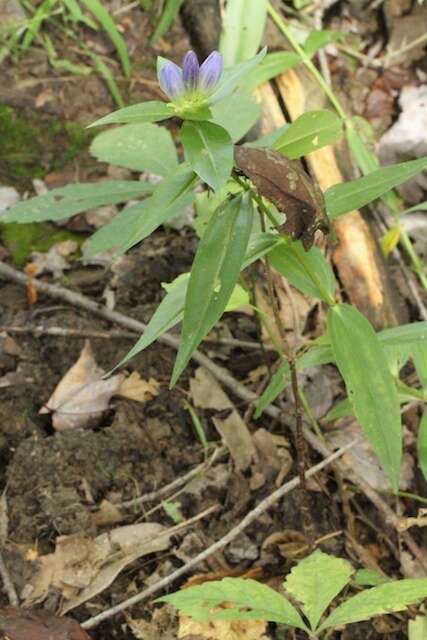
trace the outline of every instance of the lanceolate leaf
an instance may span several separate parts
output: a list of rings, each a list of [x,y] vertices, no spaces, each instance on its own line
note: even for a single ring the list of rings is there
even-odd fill
[[[230,67],[225,68],[220,81],[217,87],[209,98],[209,104],[214,104],[225,97],[229,95],[243,82],[245,78],[265,57],[267,50],[265,47],[254,57],[239,63]]]
[[[181,164],[171,176],[162,180],[151,197],[140,203],[128,207],[108,224],[100,229],[91,237],[88,255],[92,256],[101,251],[114,248],[123,253],[152,233],[157,227],[180,214],[192,201],[194,196],[193,189],[195,178],[193,171],[185,164]]]
[[[122,65],[124,73],[128,77],[130,73],[130,65],[127,47],[125,41],[119,32],[111,16],[107,10],[99,0],[82,0],[86,6],[99,21],[114,45],[116,49]]]
[[[280,51],[267,54],[260,64],[252,70],[250,74],[245,79],[242,85],[244,88],[251,91],[261,84],[296,66],[301,63],[301,59],[299,55],[293,52],[285,51]]]
[[[173,107],[167,103],[159,101],[150,101],[129,106],[111,113],[97,120],[88,127],[92,127],[110,124],[125,124],[134,123],[155,122],[167,119],[173,117],[175,114]]]
[[[178,162],[175,147],[170,134],[166,128],[150,123],[131,124],[104,131],[94,138],[90,148],[91,154],[102,162],[107,162],[111,164],[129,168],[136,171],[146,171],[155,175],[166,176],[176,169]]]
[[[307,617],[313,630],[317,627],[323,613],[332,601],[348,583],[355,569],[346,561],[317,550],[309,556],[298,563],[288,575],[284,584],[285,589],[295,598],[303,604],[303,610]]]
[[[383,584],[364,591],[347,600],[333,611],[326,621],[321,625],[320,629],[324,629],[343,625],[368,619],[374,616],[390,613],[403,610],[409,605],[416,603],[427,597],[427,579],[407,579],[389,583]]]
[[[307,295],[315,298],[322,299],[329,304],[333,304],[335,299],[336,281],[332,269],[320,250],[316,246],[307,251],[304,250],[300,242],[283,241],[269,254],[272,266],[280,273],[294,286]]]
[[[396,385],[392,376],[382,347],[372,327],[366,318],[352,306],[345,304],[337,304],[328,311],[328,331],[335,360],[346,384],[347,392],[354,408],[355,413],[366,436],[370,441],[391,482],[393,488],[396,492],[399,486],[400,466],[402,451],[400,410]]]
[[[355,209],[359,208],[375,200],[395,187],[423,171],[427,166],[427,156],[419,159],[394,165],[386,166],[355,180],[330,187],[325,193],[326,208],[329,216],[333,218]]]
[[[231,138],[227,131],[220,126],[210,122],[193,122],[184,122],[181,132],[182,141],[187,159],[200,178],[216,191],[223,187],[230,175],[233,165],[233,147]]]
[[[139,181],[111,181],[99,183],[85,183],[70,185],[52,190],[44,195],[20,202],[3,213],[1,218],[2,222],[8,222],[27,223],[48,220],[60,220],[77,214],[90,209],[109,204],[116,204],[131,199],[138,198],[153,191],[153,185]]]
[[[186,588],[176,593],[159,598],[158,601],[171,603],[184,614],[190,616],[199,621],[225,619],[251,619],[266,620],[289,625],[298,628],[307,630],[307,628],[296,609],[281,595],[269,587],[254,580],[237,578],[226,578],[220,581],[213,581],[197,586]],[[213,610],[224,602],[234,605],[231,609]]]
[[[286,388],[290,381],[290,368],[287,360],[284,360],[277,371],[273,375],[268,385],[256,403],[256,410],[254,416],[255,419],[259,418],[267,406],[269,406],[282,392]]]
[[[314,55],[317,51],[327,45],[327,44],[341,40],[345,37],[342,32],[326,30],[320,30],[318,31],[314,31],[310,33],[304,42],[303,47],[305,51],[310,57]]]
[[[234,142],[239,141],[249,130],[256,122],[260,115],[261,111],[260,105],[256,102],[254,98],[248,94],[241,92],[235,92],[230,96],[212,106],[212,121],[224,128],[229,134]]]
[[[210,330],[221,316],[227,304],[238,278],[245,255],[253,224],[253,208],[250,195],[247,193],[242,196],[235,197],[224,206],[220,207],[210,220],[199,245],[193,265],[187,292],[181,340],[171,382],[172,387],[187,364],[193,352],[203,338]]]
[[[274,149],[290,159],[295,159],[314,151],[339,139],[342,134],[342,129],[343,125],[342,121],[334,112],[324,110],[306,112],[294,121],[283,134],[274,144]]]
[[[167,0],[153,34],[151,37],[151,43],[153,44],[166,33],[169,28],[177,15],[184,0]]]
[[[221,38],[220,41],[220,50],[224,57],[225,64],[228,66],[244,61],[255,55],[260,45],[264,32],[264,28],[267,15],[267,0],[229,0],[224,14]]]

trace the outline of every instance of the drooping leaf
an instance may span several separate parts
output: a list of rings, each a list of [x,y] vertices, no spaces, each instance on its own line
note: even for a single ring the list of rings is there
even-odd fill
[[[90,209],[109,204],[116,204],[131,199],[138,198],[153,191],[153,185],[140,181],[110,181],[99,183],[87,183],[75,184],[53,189],[44,195],[21,201],[2,214],[2,222],[15,222],[22,223],[37,222],[47,220],[60,220],[77,214]]]
[[[274,149],[288,158],[293,159],[299,158],[326,145],[330,144],[339,139],[342,134],[342,129],[343,125],[342,121],[334,112],[325,110],[319,110],[306,112],[296,119],[283,134],[274,144]]]
[[[209,104],[214,104],[232,93],[242,82],[245,78],[265,57],[267,50],[265,47],[254,57],[229,67],[225,68],[218,85],[209,98]]]
[[[334,610],[324,623],[321,625],[320,629],[324,629],[343,625],[368,619],[375,616],[405,610],[409,605],[414,604],[427,597],[427,579],[405,579],[377,586],[366,590],[350,598]]]
[[[346,384],[347,392],[363,431],[371,443],[375,452],[388,476],[394,490],[398,491],[402,450],[400,412],[397,389],[382,347],[369,321],[353,307],[347,304],[338,304],[328,310],[328,331],[335,360]]]
[[[193,352],[203,338],[210,330],[221,316],[227,304],[238,278],[245,256],[253,224],[253,207],[250,195],[248,193],[235,197],[218,210],[211,218],[199,245],[193,265],[187,292],[180,346],[170,384],[174,385],[187,364]]]
[[[350,563],[343,559],[332,556],[317,550],[313,553],[299,562],[288,575],[284,584],[286,590],[303,605],[303,610],[309,620],[312,630],[316,629],[323,613],[332,601],[348,583],[354,571]]]
[[[222,25],[222,31],[220,39],[220,50],[224,57],[224,61],[227,66],[232,65],[247,60],[255,55],[262,41],[267,14],[267,0],[229,0],[224,13]]]
[[[309,34],[304,42],[303,47],[307,55],[312,56],[320,49],[329,44],[335,42],[342,40],[344,38],[344,34],[338,31],[324,30],[319,30],[317,31],[313,31]]]
[[[281,595],[269,587],[252,579],[232,578],[225,578],[220,581],[212,581],[198,586],[190,587],[169,595],[161,597],[157,601],[170,603],[184,614],[190,616],[199,621],[225,619],[254,619],[265,620],[285,624],[302,629],[307,629],[296,609]],[[233,604],[233,608],[213,611],[215,607],[224,603]]]
[[[306,252],[300,242],[282,241],[269,255],[272,266],[294,286],[305,294],[312,297],[323,300],[329,304],[333,304],[337,285],[334,274],[329,264],[318,247],[312,247]]]
[[[155,229],[169,220],[178,216],[185,208],[191,204],[194,197],[193,189],[195,178],[193,171],[185,164],[181,164],[169,177],[162,180],[155,190],[152,196],[144,201],[128,207],[108,224],[97,230],[90,240],[88,256],[92,256],[101,251],[113,248],[120,252],[126,251],[152,233]]]
[[[213,105],[211,109],[213,122],[219,125],[227,131],[231,137],[233,142],[237,142],[249,131],[259,118],[261,111],[260,107],[253,97],[245,93],[239,91]]]
[[[110,124],[125,124],[140,123],[155,122],[167,119],[173,117],[175,114],[173,107],[168,103],[157,101],[150,101],[141,103],[122,108],[107,115],[93,122],[88,128],[98,126]]]
[[[418,430],[417,439],[417,453],[418,463],[421,470],[426,481],[427,481],[427,410],[424,410],[419,426]]]
[[[125,76],[129,76],[130,72],[130,62],[127,47],[125,41],[119,32],[113,19],[103,4],[98,0],[82,0],[91,13],[97,18],[108,35],[115,47],[121,62]]]
[[[242,85],[246,90],[251,91],[263,83],[274,78],[280,74],[285,72],[301,63],[301,59],[299,55],[293,52],[287,51],[280,51],[278,52],[268,53],[263,60],[259,63],[257,67],[252,70],[245,79]]]
[[[234,152],[235,162],[237,166],[255,185],[259,193],[273,203],[279,211],[286,214],[286,221],[279,230],[296,240],[301,239],[304,248],[308,249],[313,243],[315,231],[319,228],[323,229],[327,228],[327,221],[325,217],[323,196],[318,185],[302,170],[297,162],[287,159],[277,152],[267,149],[260,149],[241,146],[236,146]]]
[[[197,122],[185,122],[181,131],[181,137],[187,159],[194,170],[200,178],[216,191],[223,187],[230,175],[233,165],[233,150],[232,141],[227,131],[220,126],[210,122]]]
[[[104,131],[94,138],[90,148],[91,154],[102,162],[107,162],[111,164],[129,168],[136,171],[146,171],[155,175],[166,176],[175,170],[178,164],[176,150],[170,134],[165,128],[149,123],[131,124]]]
[[[337,217],[354,209],[357,209],[375,200],[395,187],[418,174],[427,167],[427,156],[419,159],[398,164],[383,167],[355,180],[348,182],[335,185],[329,188],[325,193],[326,210],[331,218]]]

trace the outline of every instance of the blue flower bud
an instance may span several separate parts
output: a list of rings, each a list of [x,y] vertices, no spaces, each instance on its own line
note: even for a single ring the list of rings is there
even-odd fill
[[[183,79],[186,90],[195,90],[198,88],[199,80],[199,63],[196,54],[192,51],[188,51],[185,56],[183,60]]]
[[[159,75],[159,83],[161,88],[168,97],[172,100],[174,100],[179,97],[184,93],[185,89],[182,70],[174,63],[169,61],[161,68]]]
[[[203,63],[200,68],[199,83],[200,88],[206,91],[212,90],[218,82],[223,70],[223,57],[219,52],[213,51]]]

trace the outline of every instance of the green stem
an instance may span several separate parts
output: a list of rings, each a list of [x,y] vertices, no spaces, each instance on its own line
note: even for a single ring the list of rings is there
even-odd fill
[[[342,106],[330,87],[304,50],[297,41],[281,16],[269,2],[268,4],[268,12],[273,21],[300,57],[303,63],[309,70],[318,82],[341,118],[346,121],[347,116]]]
[[[427,276],[424,269],[423,265],[418,256],[414,248],[410,239],[405,230],[401,228],[400,241],[406,252],[411,262],[413,268],[425,290],[427,291]]]

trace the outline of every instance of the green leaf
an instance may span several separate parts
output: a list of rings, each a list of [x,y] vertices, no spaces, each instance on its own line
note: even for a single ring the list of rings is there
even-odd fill
[[[374,570],[368,569],[362,569],[355,572],[354,581],[357,585],[364,586],[377,586],[391,581],[389,578]]]
[[[119,32],[111,16],[107,10],[99,0],[82,0],[86,6],[101,24],[115,47],[121,62],[123,70],[126,76],[129,76],[130,72],[130,65],[128,53],[125,41]]]
[[[155,122],[167,119],[172,117],[176,114],[173,108],[169,103],[158,101],[147,101],[149,102],[140,103],[123,108],[113,112],[95,121],[87,128],[110,124],[126,124],[150,122]]]
[[[297,610],[281,595],[269,587],[252,579],[232,578],[224,578],[223,580],[207,582],[201,585],[187,588],[172,594],[157,599],[158,602],[167,602],[171,604],[184,614],[192,617],[198,621],[225,619],[251,619],[266,620],[284,624],[303,629],[307,629]],[[232,609],[224,609],[220,611],[211,611],[223,602],[235,605]]]
[[[316,629],[322,615],[330,603],[342,590],[348,583],[354,571],[353,567],[345,560],[331,556],[318,550],[298,563],[288,575],[284,584],[285,589],[303,605],[303,610],[309,621],[312,629]]]
[[[427,388],[427,341],[420,341],[413,345],[411,349],[413,361],[414,363],[418,378],[423,388]]]
[[[211,122],[184,122],[181,132],[181,137],[187,160],[200,178],[216,191],[222,188],[231,174],[233,164],[233,147],[231,138],[225,129]]]
[[[176,217],[188,206],[192,203],[194,196],[193,189],[195,178],[193,171],[185,164],[181,164],[171,176],[162,180],[155,190],[152,196],[143,202],[130,206],[125,209],[108,224],[96,231],[91,238],[87,256],[92,256],[99,252],[114,248],[118,251],[125,252],[133,246],[144,239],[162,224]]]
[[[377,170],[373,171],[362,177],[352,181],[335,185],[326,190],[325,195],[326,208],[329,216],[333,218],[363,206],[377,199],[395,187],[423,171],[427,166],[427,156],[419,159],[394,165],[387,166]]]
[[[224,13],[222,25],[222,31],[220,39],[220,50],[224,58],[225,65],[229,66],[246,60],[255,55],[262,41],[267,14],[267,0],[229,0]]]
[[[327,619],[321,626],[320,629],[324,629],[348,624],[365,620],[375,616],[404,610],[408,606],[417,602],[427,597],[427,579],[407,579],[385,584],[366,590],[352,597],[335,609]]]
[[[427,211],[427,201],[424,202],[416,205],[415,205],[401,212],[400,216],[401,215],[410,214],[408,213],[423,211]]]
[[[155,43],[166,33],[178,14],[182,4],[183,4],[183,0],[167,0],[159,20],[153,33],[150,40],[151,45]]]
[[[427,481],[427,409],[425,409],[420,422],[418,431],[417,440],[417,451],[418,463],[421,470],[423,474],[425,480]]]
[[[354,408],[355,413],[364,433],[369,440],[391,482],[393,488],[396,492],[399,486],[401,457],[402,453],[400,410],[396,386],[381,345],[369,321],[353,307],[347,304],[338,304],[328,310],[328,331],[335,360],[346,384],[347,392]]]
[[[329,44],[344,39],[344,34],[338,31],[324,30],[319,30],[317,31],[313,31],[309,34],[304,42],[303,47],[307,55],[311,57],[320,49]]]
[[[89,53],[94,65],[95,69],[99,72],[100,76],[104,79],[111,94],[114,100],[119,108],[124,108],[124,101],[121,94],[120,90],[110,69],[104,62],[101,57],[93,53]]]
[[[217,210],[210,220],[200,243],[194,260],[187,292],[180,346],[172,375],[171,386],[175,384],[197,346],[221,316],[228,302],[238,278],[245,255],[252,228],[254,211],[250,194],[246,193],[242,196],[235,197]]]
[[[153,191],[153,185],[137,181],[110,181],[99,183],[85,183],[70,185],[51,190],[46,194],[20,202],[3,213],[1,218],[2,222],[12,222],[25,223],[48,220],[60,220],[77,214],[90,209],[109,204],[116,204],[131,199],[137,198]]]
[[[260,232],[252,235],[249,241],[245,258],[242,268],[243,269],[265,255],[271,252],[278,243],[281,242],[281,237],[275,234],[267,232]]]
[[[272,149],[275,143],[282,135],[291,125],[289,124],[284,124],[283,126],[261,137],[254,141],[245,143],[244,146],[251,148],[268,148]]]
[[[287,240],[283,240],[269,255],[272,266],[294,286],[308,296],[324,300],[327,304],[334,304],[335,296],[335,292],[337,285],[332,269],[320,250],[316,247],[312,247],[307,251],[305,251],[300,241],[294,242]]]
[[[277,371],[273,375],[268,385],[256,403],[256,410],[254,415],[254,419],[258,419],[268,405],[269,405],[278,397],[289,383],[290,381],[290,368],[287,360],[284,360]]]
[[[401,345],[416,344],[420,341],[427,341],[427,321],[420,321],[409,324],[401,325],[397,327],[389,328],[383,330],[378,333],[378,336],[384,346],[390,345],[394,346]]]
[[[146,171],[157,175],[166,176],[175,170],[178,163],[175,147],[168,129],[149,123],[126,125],[105,131],[95,137],[90,148],[90,153],[100,161],[128,168],[137,171]]]
[[[274,149],[290,159],[298,158],[338,140],[342,134],[342,120],[333,112],[325,110],[319,110],[317,111],[310,111],[303,114],[294,121],[274,144]]]
[[[231,312],[236,311],[241,308],[249,304],[250,300],[248,292],[240,284],[236,284],[233,290],[225,309],[225,312]]]
[[[278,52],[268,53],[258,66],[251,71],[241,85],[247,90],[252,91],[261,84],[285,72],[301,63],[301,58],[297,53],[286,51],[280,51]]]
[[[245,78],[265,57],[267,50],[265,47],[254,57],[239,63],[230,67],[225,68],[218,85],[209,98],[209,104],[214,104],[232,93],[242,82]]]
[[[219,125],[225,129],[231,137],[233,142],[239,141],[253,126],[259,118],[261,111],[261,107],[252,96],[241,92],[236,92],[212,106],[212,119],[214,123]]]

